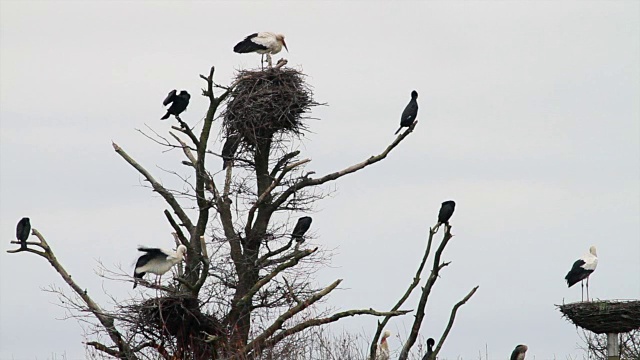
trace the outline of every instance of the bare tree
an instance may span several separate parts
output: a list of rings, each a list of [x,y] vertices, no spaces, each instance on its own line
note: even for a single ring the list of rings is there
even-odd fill
[[[390,318],[408,313],[400,308],[418,284],[431,249],[434,230],[430,233],[427,249],[415,277],[408,290],[390,311],[379,311],[366,307],[337,312],[323,311],[317,306],[342,283],[342,279],[318,287],[310,275],[331,256],[326,250],[308,247],[304,241],[294,241],[289,224],[278,220],[276,214],[310,210],[315,202],[324,197],[323,185],[359,171],[382,160],[413,132],[417,122],[413,123],[378,154],[340,170],[318,177],[305,169],[312,160],[301,157],[295,146],[306,130],[309,110],[317,104],[302,72],[286,67],[286,59],[274,67],[261,71],[240,71],[231,85],[221,86],[214,83],[214,67],[207,76],[200,75],[206,85],[202,92],[210,104],[200,128],[196,129],[176,116],[177,125],[165,136],[155,133],[146,136],[171,150],[179,150],[184,154],[183,168],[169,172],[184,181],[183,189],[167,188],[120,146],[113,142],[114,151],[144,178],[149,187],[163,198],[168,207],[162,213],[174,231],[175,243],[187,246],[186,261],[172,281],[164,285],[142,282],[143,286],[156,290],[156,296],[142,294],[142,298],[118,301],[115,310],[106,311],[91,299],[86,289],[75,282],[56,258],[45,238],[34,228],[33,233],[39,241],[29,242],[30,248],[9,251],[34,253],[47,259],[76,294],[69,296],[60,291],[68,307],[79,317],[95,317],[91,334],[95,338],[85,344],[99,354],[122,359],[285,359],[303,358],[315,352],[322,353],[327,337],[317,337],[319,348],[309,347],[308,340],[321,332],[322,326],[350,316],[369,315],[381,318],[370,352],[374,356],[377,339]],[[399,358],[404,359],[415,342],[424,317],[427,300],[441,270],[450,263],[440,260],[445,247],[452,235],[447,225],[417,307],[415,323]],[[476,287],[453,308],[449,323],[435,351],[439,351],[453,323],[457,309],[475,293]],[[218,119],[223,146],[222,154],[210,149],[214,125]],[[106,270],[105,278],[132,281],[128,271]],[[215,170],[220,164],[217,160],[222,160],[224,171]]]
[[[436,251],[432,263],[431,272],[428,277],[426,283],[422,289],[413,324],[408,338],[405,342],[400,354],[399,359],[404,360],[408,359],[411,349],[416,342],[421,325],[426,315],[425,310],[429,296],[439,276],[440,271],[451,263],[442,261],[442,255],[448,243],[453,236],[451,232],[452,227],[445,223],[445,228],[443,237]],[[437,230],[434,228],[430,228],[427,246],[421,262],[411,283],[406,291],[392,308],[391,312],[401,308],[420,282],[422,274],[424,270],[431,251],[434,236]],[[448,323],[430,358],[426,360],[435,360],[438,353],[442,347],[453,325],[458,309],[463,305],[474,295],[479,286],[476,286],[462,299],[453,306]],[[378,324],[376,332],[370,344],[369,359],[375,359],[377,343],[382,331],[391,317],[385,316]]]
[[[579,332],[582,342],[580,347],[586,354],[586,359],[603,360],[608,359],[607,350],[607,334],[596,334],[580,328]],[[635,360],[640,359],[640,329],[637,329],[630,332],[619,334],[620,340],[620,359],[625,360]]]

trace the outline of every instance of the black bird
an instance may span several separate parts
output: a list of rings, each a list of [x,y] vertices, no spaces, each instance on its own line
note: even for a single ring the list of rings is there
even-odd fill
[[[409,127],[415,120],[417,116],[418,108],[417,100],[418,94],[415,90],[411,92],[411,99],[405,108],[401,116],[400,127],[395,133],[396,134],[404,127]]]
[[[179,94],[176,94],[177,91],[174,88],[168,95],[163,102],[163,105],[168,106],[171,102],[171,106],[167,109],[167,113],[160,119],[162,120],[169,119],[170,115],[174,115],[178,119],[180,119],[178,115],[185,111],[189,103],[190,98],[190,94],[185,90],[181,90]]]
[[[28,247],[27,246],[26,242],[31,232],[30,218],[24,217],[18,222],[16,230],[16,234],[17,240],[21,242],[21,249],[25,249]]]
[[[223,146],[221,154],[223,161],[223,171],[231,163],[240,143],[240,136],[237,134],[233,134],[228,136]]]
[[[293,230],[292,237],[296,242],[301,243],[305,240],[303,238],[304,234],[308,231],[312,222],[312,218],[308,216],[304,216],[304,217],[299,218],[297,223]]]
[[[511,355],[510,360],[524,360],[525,358],[525,354],[528,349],[529,348],[525,345],[520,345],[516,346]]]
[[[427,351],[422,360],[429,360],[433,353],[433,346],[435,345],[435,341],[433,338],[429,338],[427,341]]]
[[[445,224],[449,227],[449,221],[454,212],[455,208],[455,202],[451,200],[442,203],[438,216],[438,222],[434,228],[434,232],[437,232],[441,224]]]

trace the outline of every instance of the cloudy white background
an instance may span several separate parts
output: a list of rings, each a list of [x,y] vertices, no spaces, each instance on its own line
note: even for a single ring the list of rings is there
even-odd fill
[[[455,199],[458,205],[452,221],[455,235],[444,257],[452,262],[436,285],[421,332],[426,336],[439,337],[448,318],[449,308],[477,284],[481,289],[463,309],[440,356],[446,359],[476,359],[488,349],[490,359],[505,359],[519,342],[529,345],[528,359],[581,359],[577,329],[563,319],[553,305],[580,300],[580,287],[567,289],[563,279],[571,264],[595,243],[601,261],[591,280],[591,296],[602,299],[640,298],[640,1],[543,2],[505,1],[348,2],[2,1],[0,7],[0,232],[7,250],[20,217],[30,216],[33,226],[43,233],[75,280],[101,303],[108,307],[106,292],[122,299],[135,295],[130,283],[108,282],[96,275],[97,261],[131,270],[137,244],[171,246],[170,228],[163,216],[164,201],[141,185],[140,177],[111,148],[113,139],[167,184],[176,182],[159,168],[178,168],[179,153],[166,153],[135,131],[148,125],[163,133],[172,123],[159,121],[162,99],[171,88],[188,89],[194,97],[183,119],[195,125],[203,116],[208,102],[198,94],[203,82],[197,76],[215,65],[217,82],[228,84],[236,69],[259,66],[259,56],[233,54],[233,44],[255,31],[274,31],[286,34],[289,64],[307,73],[317,100],[330,106],[316,108],[302,152],[313,160],[307,169],[323,174],[375,155],[391,142],[411,89],[419,92],[418,128],[384,162],[340,180],[333,196],[318,203],[313,216],[314,242],[336,251],[331,266],[318,271],[317,282],[324,284],[343,277],[343,290],[334,292],[327,305],[340,309],[371,307],[384,310],[392,306],[411,280],[442,200]],[[68,320],[56,297],[41,289],[65,284],[44,259],[26,253],[12,254],[0,253],[0,359],[84,359],[82,329],[75,320]],[[332,330],[371,334],[376,323],[373,318],[346,319]],[[392,350],[398,350],[412,323],[410,316],[390,322]]]

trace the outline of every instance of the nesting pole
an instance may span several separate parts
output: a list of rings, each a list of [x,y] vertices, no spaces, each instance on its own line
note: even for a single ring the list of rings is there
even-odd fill
[[[633,330],[640,329],[640,300],[624,301],[601,301],[581,302],[561,305],[557,306],[565,318],[569,320],[577,326],[597,334],[607,334],[607,352],[608,360],[620,360],[620,355],[619,334],[629,332]]]

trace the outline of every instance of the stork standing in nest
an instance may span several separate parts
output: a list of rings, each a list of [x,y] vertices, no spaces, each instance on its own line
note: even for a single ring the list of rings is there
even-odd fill
[[[572,286],[578,282],[581,282],[582,290],[582,295],[581,299],[584,300],[584,285],[583,280],[587,279],[587,301],[589,301],[589,278],[591,274],[597,268],[598,260],[595,246],[591,246],[588,253],[584,255],[579,259],[575,261],[571,269],[565,277],[568,287]]]
[[[391,336],[391,332],[387,330],[385,330],[382,335],[382,337],[378,346],[377,347],[376,352],[376,356],[375,360],[389,360],[390,356],[390,351],[388,345],[387,338]]]
[[[284,39],[284,35],[270,32],[258,32],[260,33],[255,33],[248,36],[242,41],[235,45],[233,50],[237,53],[248,53],[255,52],[261,54],[261,65],[264,61],[264,55],[266,55],[269,67],[272,67],[272,62],[271,55],[279,53],[284,46],[288,53],[288,49]]]
[[[138,247],[139,251],[146,252],[137,261],[134,272],[134,283],[133,288],[136,288],[138,279],[142,279],[146,273],[152,273],[157,275],[156,282],[159,286],[162,275],[169,271],[173,266],[184,260],[187,249],[185,245],[179,245],[176,251],[174,251],[156,248]]]

